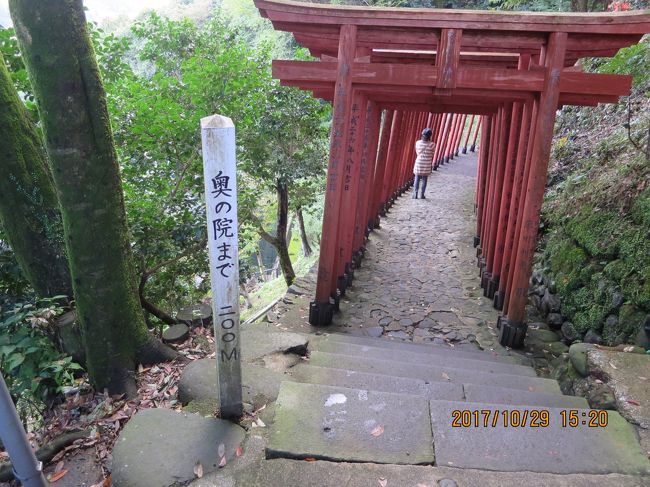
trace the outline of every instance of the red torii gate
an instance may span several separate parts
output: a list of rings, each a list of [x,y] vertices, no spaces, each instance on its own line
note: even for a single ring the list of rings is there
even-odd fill
[[[472,145],[474,149],[479,128],[481,132],[476,198],[477,231],[475,242],[484,291],[505,314],[500,318],[500,343],[513,347],[522,346],[526,331],[525,307],[551,147],[556,110],[564,105],[589,105],[618,102],[619,97],[630,94],[631,78],[627,76],[583,73],[576,63],[582,57],[612,57],[621,48],[636,44],[650,29],[650,12],[643,11],[609,14],[506,13],[431,9],[372,8],[315,4],[276,0],[254,0],[262,16],[269,18],[276,29],[289,32],[320,61],[273,61],[273,75],[285,85],[296,86],[334,103],[316,296],[310,307],[309,320],[312,325],[328,325],[363,255],[365,238],[394,199],[410,185],[414,142],[423,126],[432,127],[437,145],[434,161],[436,167],[457,155],[468,114],[472,117],[462,152],[466,152],[474,117],[479,116]]]

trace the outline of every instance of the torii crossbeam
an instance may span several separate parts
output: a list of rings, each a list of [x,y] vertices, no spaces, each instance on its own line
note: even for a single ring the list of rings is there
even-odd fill
[[[620,49],[637,43],[650,29],[650,11],[588,14],[531,13],[428,9],[376,8],[314,4],[277,0],[254,0],[262,16],[270,19],[276,29],[293,33],[296,43],[307,48],[318,61],[273,61],[273,75],[286,85],[299,87],[334,103],[316,296],[310,307],[309,322],[314,325],[328,325],[364,253],[365,238],[395,197],[410,185],[414,141],[423,126],[432,127],[437,147],[434,159],[436,168],[458,154],[465,131],[465,152],[471,133],[481,133],[476,198],[477,231],[475,242],[484,291],[504,313],[500,320],[500,343],[514,347],[522,346],[526,331],[525,308],[551,147],[556,110],[562,106],[614,103],[631,91],[630,76],[584,73],[576,62],[583,57],[612,57]],[[464,130],[471,114],[470,127]]]

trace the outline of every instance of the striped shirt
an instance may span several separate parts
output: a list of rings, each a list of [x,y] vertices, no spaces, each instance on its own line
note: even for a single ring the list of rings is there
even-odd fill
[[[414,175],[423,176],[427,176],[431,174],[432,170],[435,142],[419,140],[415,143],[415,148],[417,156],[413,171]]]

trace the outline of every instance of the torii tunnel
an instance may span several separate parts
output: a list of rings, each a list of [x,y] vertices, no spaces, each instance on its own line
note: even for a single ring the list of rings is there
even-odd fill
[[[284,85],[299,87],[334,103],[316,295],[310,307],[309,320],[312,325],[328,325],[364,253],[365,240],[393,200],[411,185],[415,141],[424,127],[432,127],[436,144],[435,165],[443,164],[470,145],[472,151],[480,130],[476,198],[476,234],[475,241],[483,291],[503,313],[499,320],[499,341],[503,346],[522,347],[526,331],[525,310],[557,109],[565,105],[595,106],[601,103],[614,103],[631,91],[631,76],[583,73],[577,61],[584,57],[612,57],[622,48],[633,45],[650,31],[650,11],[588,14],[568,14],[353,7],[270,0],[254,0],[263,17],[270,19],[275,29],[291,32],[298,44],[307,48],[318,61],[273,61],[273,75]]]

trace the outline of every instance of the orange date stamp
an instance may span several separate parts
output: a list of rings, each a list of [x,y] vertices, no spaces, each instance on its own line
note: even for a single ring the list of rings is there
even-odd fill
[[[475,409],[452,410],[452,427],[467,428],[491,427],[522,428],[548,428],[552,422],[551,415],[547,409]],[[563,427],[574,428],[581,426],[594,427],[606,427],[608,423],[608,412],[603,410],[586,410],[568,409],[559,411],[558,423]]]

